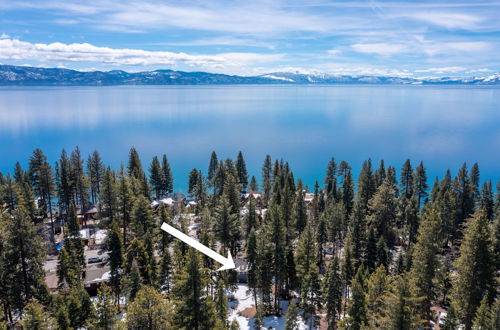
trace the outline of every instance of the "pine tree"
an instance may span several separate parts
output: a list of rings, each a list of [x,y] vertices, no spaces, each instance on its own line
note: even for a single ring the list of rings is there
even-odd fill
[[[384,238],[389,247],[393,246],[395,238],[393,228],[396,222],[396,205],[395,192],[388,181],[386,180],[377,190],[376,192],[370,200],[368,205],[369,213],[368,221],[369,225],[374,227],[377,236]]]
[[[73,288],[67,289],[62,292],[61,300],[60,305],[57,310],[64,309],[69,321],[69,328],[77,329],[80,328],[87,327],[90,323],[93,310],[93,306],[89,296],[87,292],[82,285]]]
[[[383,308],[389,284],[389,277],[387,276],[385,267],[379,266],[370,276],[367,282],[366,302],[367,314],[370,316],[369,321],[369,326],[372,328],[376,328],[380,326],[378,323],[378,318],[379,318]]]
[[[350,221],[347,229],[347,233],[345,241],[345,248],[350,250],[352,261],[355,268],[356,268],[361,264],[365,249],[366,239],[365,234],[366,230],[366,226],[362,207],[360,203],[356,202],[353,211],[351,215],[351,221]]]
[[[499,329],[500,327],[500,299],[497,298],[492,304],[490,310],[489,325],[490,329]]]
[[[111,288],[104,284],[98,289],[97,299],[95,309],[95,319],[93,325],[94,329],[110,330],[115,329],[115,325],[117,321],[117,315],[119,311],[119,308],[115,301],[113,297]]]
[[[172,308],[169,302],[156,290],[152,287],[147,286],[138,291],[136,298],[129,306],[127,310],[127,329],[150,329],[165,330],[172,329],[172,319],[173,317]]]
[[[44,217],[50,216],[52,235],[52,240],[55,233],[54,230],[52,206],[52,199],[55,194],[55,187],[54,178],[50,164],[48,162],[46,157],[40,149],[35,149],[32,156],[30,157],[29,168],[29,175],[32,186],[36,196],[40,198],[38,202],[38,208],[41,210]]]
[[[38,330],[55,329],[56,322],[52,317],[49,312],[44,309],[44,306],[35,299],[33,299],[25,306],[25,313],[23,319],[21,323],[23,329]]]
[[[425,168],[423,162],[421,161],[419,165],[416,167],[414,175],[414,183],[415,193],[417,200],[417,205],[420,207],[422,199],[426,198],[428,195],[427,191],[428,187],[427,182],[427,177]]]
[[[278,315],[280,315],[279,304],[280,298],[286,294],[284,291],[286,286],[287,272],[286,247],[285,244],[285,230],[282,215],[279,209],[276,205],[272,204],[266,213],[265,228],[263,228],[266,232],[270,246],[270,258],[267,262],[269,267],[267,271],[271,272],[274,282],[275,289],[274,290],[274,312]]]
[[[491,180],[488,181],[483,183],[480,195],[480,199],[478,204],[479,208],[484,209],[486,213],[487,218],[491,221],[493,219],[495,210],[494,207],[494,200],[492,188],[492,184]]]
[[[115,222],[112,223],[110,228],[109,233],[107,240],[107,245],[109,258],[110,274],[110,283],[111,287],[116,295],[119,296],[121,289],[120,285],[123,271],[124,253],[125,255],[122,237],[120,231],[119,225]]]
[[[341,305],[343,289],[339,266],[339,262],[337,257],[334,257],[330,264],[329,264],[327,272],[323,280],[323,300],[326,311],[326,317],[328,325],[328,329],[337,329],[337,322],[340,316],[342,304]]]
[[[212,329],[216,321],[214,303],[211,298],[205,292],[207,277],[204,269],[201,268],[201,258],[193,249],[189,249],[186,258],[186,263],[183,269],[179,270],[175,275],[175,280],[173,290],[175,313],[173,320],[174,326],[176,328],[199,330],[200,329]]]
[[[300,237],[296,251],[296,261],[297,277],[301,279],[300,286],[300,303],[303,313],[303,318],[308,320],[310,326],[316,323],[315,311],[320,305],[319,270],[317,264],[318,247],[317,246],[315,234],[312,227],[309,223],[304,230]]]
[[[459,318],[464,324],[466,329],[470,329],[472,325],[473,319],[483,297],[487,296],[490,300],[494,291],[494,261],[492,251],[491,237],[489,231],[488,222],[484,210],[478,210],[468,222],[460,248],[460,256],[455,262],[455,266],[457,270],[456,275],[453,281],[452,294],[452,302]]]
[[[393,279],[390,289],[384,300],[384,305],[379,323],[383,329],[394,330],[410,330],[422,327],[423,321],[417,311],[418,297],[414,297],[411,293],[409,282],[405,275],[399,275]]]
[[[465,162],[460,169],[456,178],[453,183],[453,188],[455,192],[457,199],[457,206],[456,204],[457,216],[456,221],[454,225],[458,228],[474,211],[474,203],[473,188],[471,184],[470,179],[467,172],[467,166]],[[457,234],[454,238],[458,238]],[[458,231],[454,233],[458,234]]]
[[[362,170],[359,175],[358,182],[358,198],[357,200],[361,203],[363,210],[367,210],[369,201],[372,197],[375,192],[375,184],[371,162],[371,158],[367,161],[363,162]]]
[[[383,183],[385,179],[387,174],[386,173],[384,160],[382,159],[380,162],[379,168],[376,170],[374,175],[375,177],[376,188],[377,188]]]
[[[160,279],[159,285],[160,289],[161,289],[168,293],[170,292],[172,278],[173,270],[173,262],[171,256],[171,255],[168,249],[165,249],[162,253],[160,264],[160,272],[159,281]]]
[[[285,326],[285,330],[297,330],[299,329],[298,320],[298,310],[297,305],[295,301],[295,299],[292,299],[289,305],[288,310],[286,316]]]
[[[307,206],[304,199],[304,191],[300,190],[298,190],[295,195],[294,212],[295,223],[294,224],[295,229],[298,234],[302,233],[302,232],[306,226],[307,222]]]
[[[346,210],[346,214],[348,218],[351,214],[353,208],[354,202],[354,181],[352,175],[350,171],[349,170],[345,176],[344,175],[342,186],[342,200]]]
[[[127,234],[129,230],[129,226],[132,222],[133,210],[135,203],[135,198],[133,194],[129,179],[125,176],[125,172],[123,168],[121,168],[119,178],[118,188],[116,190],[113,185],[109,187],[115,197],[110,198],[111,205],[117,205],[110,208],[116,209],[121,219],[121,225],[123,232],[123,245],[127,246],[128,242],[127,238]]]
[[[410,276],[410,280],[414,296],[424,298],[418,303],[417,311],[421,318],[429,322],[432,318],[431,306],[434,299],[435,288],[434,281],[438,264],[437,256],[440,251],[439,232],[440,226],[438,210],[435,208],[428,208],[424,215],[412,256],[412,266]]]
[[[236,167],[239,181],[240,185],[241,183],[242,191],[246,191],[246,190],[248,183],[248,173],[246,168],[246,164],[241,151],[237,154],[237,158]]]
[[[474,163],[470,170],[469,176],[470,178],[470,183],[471,187],[472,197],[475,203],[479,202],[480,195],[479,191],[480,175],[479,167],[477,163]]]
[[[402,193],[408,198],[409,198],[413,195],[414,191],[414,179],[413,170],[409,159],[407,159],[404,164],[401,170],[400,178],[400,182]]]
[[[2,276],[7,289],[3,294],[5,300],[9,301],[12,309],[16,311],[20,312],[29,301],[34,298],[43,303],[49,302],[48,292],[44,282],[44,275],[43,264],[45,257],[45,247],[38,232],[39,228],[32,223],[30,216],[23,205],[24,203],[22,200],[20,204],[12,213],[12,215],[3,216],[2,222],[4,227],[3,231],[2,256],[4,268]]]
[[[132,270],[135,266],[138,269],[140,277],[139,279],[142,284],[151,286],[151,285],[155,284],[156,274],[156,262],[153,255],[151,250],[149,250],[147,241],[146,244],[136,238],[134,238],[130,243],[127,250],[125,266],[125,273],[129,275],[129,283],[131,278],[133,283],[138,279],[133,277]]]
[[[63,214],[68,214],[70,205],[73,197],[74,187],[71,176],[71,166],[70,161],[65,150],[63,148],[60,158],[59,162],[57,162],[55,167],[56,171],[56,180],[57,192],[60,209]]]
[[[71,180],[73,185],[74,193],[73,201],[75,204],[80,206],[82,210],[86,210],[89,203],[88,189],[89,185],[86,176],[85,178],[84,164],[79,147],[75,147],[77,148],[71,153],[70,163],[71,161]]]
[[[149,198],[149,188],[146,176],[143,170],[141,161],[138,153],[135,148],[131,148],[129,155],[129,159],[127,168],[128,172],[128,175],[132,180],[133,185],[132,186],[135,194],[142,194],[144,197]]]
[[[327,198],[332,200],[335,201],[337,197],[337,165],[333,157],[329,162],[327,168],[326,175],[324,180]]]
[[[248,213],[245,218],[246,222],[246,235],[244,236],[248,237],[249,233],[253,230],[256,230],[258,225],[258,221],[257,216],[255,202],[253,195],[250,195],[249,199],[248,208]]]
[[[272,183],[272,163],[270,155],[266,155],[262,169],[262,185],[264,194],[266,201],[269,199],[271,191]]]
[[[256,315],[254,319],[253,326],[255,330],[260,330],[264,327],[264,323],[263,318],[264,318],[264,314],[263,310],[261,306],[258,306],[256,311]]]
[[[211,157],[208,169],[207,175],[207,179],[210,183],[212,181],[216,173],[218,166],[218,160],[215,151],[212,151]]]
[[[214,233],[217,240],[221,243],[222,247],[224,253],[229,250],[232,254],[232,255],[236,255],[237,251],[238,241],[240,237],[240,224],[239,217],[231,212],[231,208],[228,199],[224,196],[223,196],[215,210],[215,217],[216,221],[214,225]]]
[[[248,265],[248,286],[250,290],[252,290],[254,301],[257,307],[257,291],[258,277],[257,279],[258,271],[258,257],[256,235],[253,229],[248,236],[247,241],[246,250]]]
[[[257,182],[255,176],[252,176],[250,182],[249,187],[249,191],[251,191],[255,192],[259,191],[259,187]]]
[[[102,218],[107,218],[111,224],[117,216],[118,206],[117,195],[116,180],[115,173],[109,168],[105,170],[103,182],[100,192],[99,199],[100,200],[99,207],[99,211]]]
[[[228,322],[227,320],[229,312],[228,309],[228,300],[226,294],[224,290],[224,286],[225,284],[222,276],[218,276],[216,283],[215,304],[215,308],[217,320],[218,325],[225,327],[227,327]]]
[[[351,293],[348,306],[347,311],[348,316],[342,320],[342,324],[343,328],[347,329],[358,330],[365,327],[367,320],[365,302],[365,296],[363,279],[362,274],[362,267],[360,267],[357,272],[356,275],[351,284]]]
[[[90,182],[91,198],[92,203],[96,203],[98,199],[100,193],[100,189],[102,182],[104,176],[105,168],[100,155],[96,150],[88,157],[87,164],[87,174]]]
[[[67,224],[65,229],[64,246],[61,251],[58,268],[58,279],[60,287],[68,286],[72,288],[80,285],[83,279],[85,266],[84,245],[79,232],[79,225],[75,206],[71,204]]]
[[[136,200],[134,205],[132,217],[133,226],[133,230],[136,238],[141,240],[145,243],[152,238],[152,232],[155,225],[155,221],[151,209],[148,204],[149,204],[146,198],[140,195]]]
[[[160,163],[157,157],[153,157],[153,158],[149,168],[150,176],[150,184],[155,195],[156,199],[158,199],[162,196],[163,192],[163,186],[164,188],[162,177],[162,171]]]
[[[162,158],[161,174],[162,188],[162,193],[165,194],[169,194],[173,193],[174,183],[174,181],[170,165],[166,155],[164,154]]]

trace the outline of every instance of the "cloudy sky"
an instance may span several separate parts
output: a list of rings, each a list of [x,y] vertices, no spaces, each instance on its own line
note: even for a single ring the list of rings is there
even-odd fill
[[[271,0],[265,1],[185,0],[181,1],[107,0],[78,1],[70,0],[0,0],[0,63],[52,67],[56,66],[86,70],[98,69],[102,70],[119,69],[139,71],[163,68],[192,71],[205,71],[249,75],[278,71],[322,72],[340,74],[354,74],[420,76],[454,76],[489,75],[500,71],[500,2],[475,0],[463,1],[379,1]]]

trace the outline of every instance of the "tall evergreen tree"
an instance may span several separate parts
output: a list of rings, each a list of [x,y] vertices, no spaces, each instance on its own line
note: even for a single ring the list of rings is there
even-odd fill
[[[110,209],[114,209],[118,212],[121,219],[121,226],[123,230],[123,245],[127,246],[128,243],[127,236],[132,219],[133,213],[133,208],[135,204],[135,197],[134,197],[129,178],[126,177],[123,167],[120,170],[118,187],[110,183],[108,190],[113,194],[105,198],[104,201],[109,200],[108,204],[112,205],[116,204],[116,206],[111,206]]]
[[[166,155],[164,154],[162,158],[161,173],[162,186],[162,190],[163,194],[169,194],[173,193],[174,183],[174,181],[170,165]]]
[[[403,166],[401,170],[400,179],[401,190],[404,195],[408,198],[409,198],[413,195],[414,191],[414,178],[413,169],[411,163],[409,159],[407,159],[403,165]]]
[[[374,227],[378,237],[383,237],[388,245],[392,247],[395,238],[393,229],[396,222],[396,207],[395,192],[387,180],[377,189],[377,190],[372,199],[370,199],[368,206],[369,210],[368,225]]]
[[[246,190],[248,183],[248,174],[245,161],[243,157],[243,155],[241,151],[240,151],[237,156],[236,167],[239,181],[240,185],[241,183],[242,191],[246,191]]]
[[[171,305],[155,288],[147,286],[138,291],[136,299],[129,305],[127,312],[127,329],[148,329],[167,330],[173,328],[172,322],[173,314]]]
[[[49,299],[47,289],[44,282],[44,276],[43,263],[45,256],[45,248],[41,238],[38,232],[39,228],[33,224],[29,215],[21,202],[19,206],[9,215],[5,216],[2,222],[5,227],[4,231],[3,250],[3,262],[4,267],[2,277],[5,284],[4,299],[9,302],[12,310],[20,312],[31,299],[35,298],[42,303],[48,303]]]
[[[210,183],[212,181],[215,176],[218,166],[218,159],[216,154],[215,151],[212,151],[211,157],[208,169],[207,175],[207,179]]]
[[[370,276],[367,282],[366,289],[366,303],[367,315],[369,315],[369,326],[372,328],[377,328],[381,326],[378,322],[384,305],[384,300],[386,297],[389,284],[389,276],[387,276],[385,266],[379,266]]]
[[[255,192],[259,191],[259,187],[255,177],[256,176],[252,176],[250,182],[249,186],[249,190]]]
[[[492,251],[492,246],[488,223],[485,212],[479,209],[468,222],[460,249],[460,255],[455,262],[455,266],[457,270],[456,275],[453,281],[452,294],[452,302],[459,318],[464,324],[466,329],[470,329],[477,309],[483,297],[487,297],[490,302],[495,291],[494,280],[494,261]]]
[[[193,249],[189,249],[186,258],[186,262],[185,266],[175,274],[175,280],[173,290],[175,313],[173,320],[174,328],[199,330],[202,329],[212,329],[216,323],[214,302],[210,296],[206,294],[206,286],[207,278],[206,271],[201,266],[201,258]]]
[[[109,220],[109,223],[112,223],[117,216],[118,206],[116,180],[115,172],[108,168],[105,171],[103,182],[100,193],[99,198],[100,201],[99,205],[99,209],[100,215],[104,218]]]
[[[117,222],[113,222],[109,231],[107,242],[108,253],[109,257],[110,275],[110,283],[111,287],[116,295],[119,296],[121,289],[120,285],[123,272],[124,252],[123,240]]]
[[[330,264],[329,264],[327,272],[323,280],[323,300],[326,311],[326,317],[328,325],[328,329],[337,329],[337,323],[341,313],[342,301],[342,296],[343,290],[338,258],[334,257]]]
[[[52,200],[55,195],[55,179],[53,175],[51,166],[48,162],[46,157],[40,149],[35,149],[30,159],[29,168],[29,172],[30,180],[36,195],[40,198],[38,207],[40,208],[44,217],[49,216],[51,221],[51,239],[54,240],[55,231],[54,228],[52,206]]]
[[[95,319],[92,325],[95,329],[110,330],[115,329],[115,325],[117,322],[117,315],[119,311],[119,308],[115,301],[113,297],[111,288],[104,284],[99,288],[98,292],[95,309]],[[144,311],[147,313],[148,311]]]
[[[420,208],[421,201],[428,196],[427,190],[428,188],[426,171],[423,162],[421,161],[419,165],[416,167],[414,175],[414,181],[413,185],[415,190],[415,194],[417,199],[417,204]]]
[[[373,174],[371,159],[367,161],[363,162],[362,169],[359,175],[358,182],[358,201],[362,204],[363,210],[367,210],[369,201],[372,197],[375,192],[375,182]]]
[[[360,267],[357,272],[356,275],[351,284],[351,293],[347,310],[348,317],[345,317],[342,321],[342,328],[356,330],[366,327],[367,321],[364,286],[362,272],[362,267]]]
[[[71,174],[73,187],[74,191],[73,202],[81,207],[83,212],[87,209],[89,197],[88,194],[88,188],[89,184],[85,175],[84,165],[84,161],[81,155],[80,149],[77,147],[71,154],[71,159],[70,157],[71,165]]]
[[[432,321],[432,316],[431,305],[434,300],[436,271],[438,267],[438,263],[437,256],[440,251],[441,244],[439,240],[440,234],[440,224],[438,210],[435,208],[429,208],[426,212],[419,230],[417,241],[414,247],[412,258],[412,266],[410,275],[410,279],[414,296],[422,298],[417,307],[417,311],[422,319],[428,322]]]
[[[55,320],[45,308],[42,304],[35,299],[33,299],[25,306],[25,314],[21,323],[23,329],[38,330],[55,329],[56,324]]]
[[[221,198],[219,203],[215,211],[216,216],[215,217],[216,221],[214,225],[214,234],[217,239],[221,244],[224,253],[231,251],[232,255],[236,255],[238,246],[238,242],[240,238],[240,224],[239,217],[231,212],[231,208],[228,200],[225,196]]]
[[[80,235],[78,219],[75,206],[72,204],[70,207],[70,211],[64,235],[64,245],[60,254],[57,272],[59,284],[62,287],[68,286],[72,288],[79,286],[84,278],[85,263],[84,250],[84,245]]]
[[[162,196],[163,192],[163,188],[162,171],[160,163],[157,157],[153,157],[153,158],[149,168],[150,176],[150,184],[153,191],[156,199],[158,199]]]
[[[297,304],[295,300],[296,299],[292,299],[289,305],[288,310],[286,316],[285,326],[285,330],[299,330],[298,319],[298,311]]]
[[[406,330],[417,329],[423,326],[423,321],[417,311],[418,297],[414,297],[411,293],[409,282],[405,275],[398,275],[392,282],[388,293],[384,300],[384,305],[379,323],[383,329],[394,330]]]
[[[92,203],[96,203],[98,199],[100,192],[100,188],[104,177],[105,167],[102,161],[100,154],[95,150],[88,158],[87,163],[87,173],[90,183],[91,199]]]
[[[272,182],[272,163],[270,155],[266,155],[263,165],[262,170],[262,184],[264,195],[267,201],[267,198],[268,200],[271,192]]]

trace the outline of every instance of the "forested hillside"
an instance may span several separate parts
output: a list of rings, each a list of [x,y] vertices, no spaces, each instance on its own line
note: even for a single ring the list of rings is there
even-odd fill
[[[155,157],[144,166],[136,150],[132,148],[125,167],[113,169],[104,164],[98,152],[94,152],[85,160],[78,148],[69,154],[64,151],[56,162],[50,163],[40,149],[34,151],[26,169],[18,163],[11,173],[0,174],[0,328],[51,329],[237,329],[245,323],[256,330],[268,325],[270,315],[282,320],[284,329],[320,328],[325,329],[415,329],[419,328],[452,329],[500,329],[500,301],[497,296],[500,265],[500,185],[480,176],[479,165],[463,165],[456,174],[443,169],[444,177],[427,179],[424,163],[412,164],[409,160],[396,166],[363,162],[361,173],[353,173],[348,162],[332,160],[325,166],[324,180],[308,188],[293,173],[292,164],[266,156],[260,173],[248,173],[242,152],[233,159],[219,160],[215,152],[207,160],[208,170],[193,169],[186,179],[189,184],[188,197],[177,192],[167,156]],[[172,225],[225,256],[229,252],[235,257],[236,269],[216,272],[221,265],[159,229],[163,222]],[[251,302],[243,312],[233,310],[234,303],[244,303],[235,293],[238,288],[248,288]]]

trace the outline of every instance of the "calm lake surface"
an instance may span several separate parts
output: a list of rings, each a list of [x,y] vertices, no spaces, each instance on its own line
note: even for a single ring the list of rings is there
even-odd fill
[[[296,178],[301,177],[311,187],[316,179],[323,180],[328,159],[347,160],[357,173],[363,160],[371,157],[376,167],[381,158],[399,170],[405,159],[410,158],[415,165],[422,159],[427,167],[430,185],[435,176],[442,177],[448,167],[454,175],[464,160],[471,166],[473,162],[479,162],[482,178],[500,179],[500,87],[440,86],[366,86],[336,85],[332,86],[160,86],[86,87],[0,87],[0,172],[10,172],[17,160],[25,165],[34,148],[40,147],[53,163],[58,158],[62,147],[69,151],[78,145],[85,157],[96,148],[100,152],[105,162],[118,169],[121,161],[126,161],[130,147],[135,146],[140,154],[146,170],[153,155],[167,154],[174,172],[176,190],[185,191],[188,173],[194,166],[206,171],[211,151],[215,150],[220,158],[235,157],[239,150],[243,151],[249,172],[260,179],[260,168],[266,154],[289,161]]]

